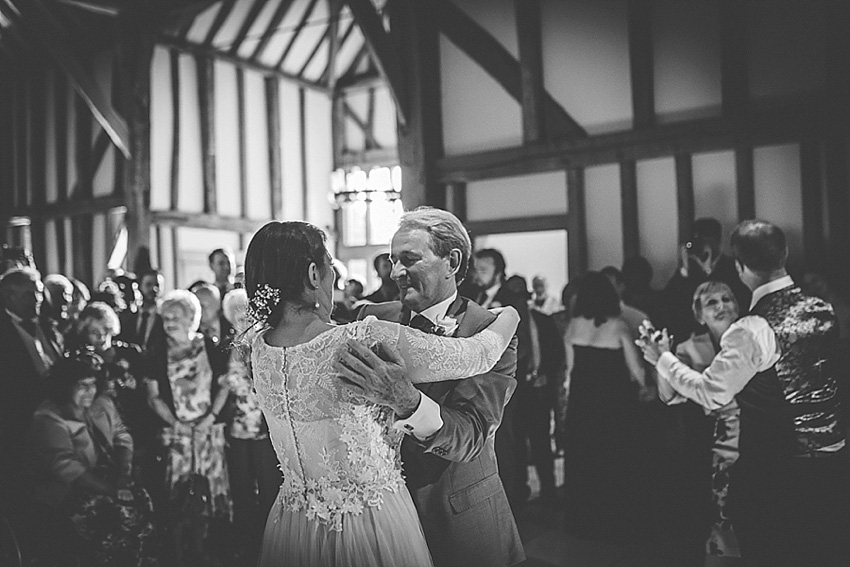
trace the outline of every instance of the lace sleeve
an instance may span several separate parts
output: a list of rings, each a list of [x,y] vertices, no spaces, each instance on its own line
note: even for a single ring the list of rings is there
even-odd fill
[[[396,347],[406,364],[408,378],[414,383],[420,383],[462,379],[489,371],[499,360],[507,346],[501,335],[493,331],[486,329],[469,338],[456,338],[425,334],[419,331],[393,323],[381,321],[368,316],[364,329],[371,340],[367,344],[382,342],[386,345]]]

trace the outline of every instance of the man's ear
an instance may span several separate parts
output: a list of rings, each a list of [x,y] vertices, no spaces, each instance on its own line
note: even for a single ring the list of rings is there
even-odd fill
[[[453,277],[456,275],[460,268],[462,257],[462,252],[457,248],[451,250],[448,257],[450,270],[449,275]]]

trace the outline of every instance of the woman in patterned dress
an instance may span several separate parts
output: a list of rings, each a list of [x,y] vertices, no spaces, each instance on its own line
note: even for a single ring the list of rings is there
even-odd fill
[[[419,520],[401,473],[399,450],[403,433],[395,427],[392,409],[376,405],[346,389],[335,369],[335,353],[353,339],[374,348],[381,348],[406,368],[406,375],[414,382],[459,379],[489,370],[499,359],[515,331],[518,317],[514,309],[506,308],[489,328],[466,340],[430,335],[371,317],[340,327],[329,322],[333,306],[333,270],[322,231],[306,222],[270,222],[253,237],[246,256],[246,284],[256,331],[249,339],[254,383],[285,478],[267,521],[259,566],[322,566],[429,567],[432,563]]]
[[[190,549],[203,559],[209,552],[205,544],[208,522],[212,519],[230,521],[232,513],[228,474],[225,458],[224,424],[216,421],[227,399],[228,390],[219,387],[217,378],[222,374],[221,355],[213,344],[198,332],[201,308],[196,296],[187,290],[173,290],[164,296],[158,307],[167,337],[167,352],[161,353],[149,348],[149,377],[146,381],[148,403],[159,418],[162,427],[160,438],[165,453],[164,490],[163,506],[167,509],[175,560],[180,566],[186,541],[180,534],[188,534]],[[209,490],[207,501],[193,501],[192,495]]]

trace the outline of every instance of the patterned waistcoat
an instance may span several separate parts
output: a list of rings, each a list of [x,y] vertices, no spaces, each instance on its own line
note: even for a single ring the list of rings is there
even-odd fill
[[[844,443],[845,435],[839,423],[839,401],[833,365],[836,361],[839,333],[836,317],[831,306],[819,298],[804,295],[798,286],[790,286],[763,297],[750,312],[766,319],[776,335],[781,356],[774,368],[782,386],[793,415],[795,439],[792,455],[797,456],[815,456],[823,453],[822,448]]]

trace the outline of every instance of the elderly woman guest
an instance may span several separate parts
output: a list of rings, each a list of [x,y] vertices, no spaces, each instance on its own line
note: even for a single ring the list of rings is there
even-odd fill
[[[653,337],[654,329],[644,328],[643,338],[638,341],[646,360],[655,366],[658,376],[659,397],[669,404],[687,399],[695,402],[713,415],[716,421],[712,458],[714,493],[717,517],[707,544],[708,555],[735,555],[738,550],[746,565],[778,565],[775,518],[775,507],[780,496],[778,489],[781,458],[790,446],[792,423],[774,367],[779,355],[775,336],[765,320],[758,316],[748,316],[738,319],[738,306],[731,289],[723,283],[705,282],[694,293],[693,308],[697,321],[708,327],[708,335],[698,335],[680,345],[675,356],[671,353],[666,329]],[[730,531],[730,520],[734,527],[734,540]]]
[[[96,355],[83,356],[79,359],[60,359],[52,366],[48,379],[49,397],[36,409],[30,431],[31,468],[35,497],[44,503],[59,510],[72,520],[77,532],[86,543],[95,565],[153,565],[157,563],[153,550],[153,534],[151,501],[144,489],[133,487],[131,479],[133,442],[108,396],[96,395],[100,361]]]
[[[283,480],[261,407],[254,391],[249,365],[249,354],[246,347],[237,343],[231,351],[228,372],[220,378],[221,388],[229,390],[233,404],[232,412],[227,422],[228,462],[234,509],[234,523],[239,540],[238,545],[241,551],[246,554],[246,564],[255,564],[266,519]],[[227,292],[222,305],[224,315],[234,328],[237,339],[249,328],[247,292],[243,287]]]
[[[165,450],[165,496],[171,505],[169,510],[172,527],[183,523],[187,519],[181,516],[181,508],[185,514],[185,504],[174,500],[185,495],[183,488],[196,474],[208,478],[211,503],[204,515],[230,519],[231,507],[225,453],[224,424],[216,421],[227,399],[228,391],[218,386],[217,377],[224,372],[219,352],[211,342],[198,332],[201,313],[201,307],[196,296],[187,290],[174,290],[164,296],[158,307],[167,337],[165,353],[151,347],[148,352],[148,378],[146,382],[149,405],[159,419],[162,443]]]

